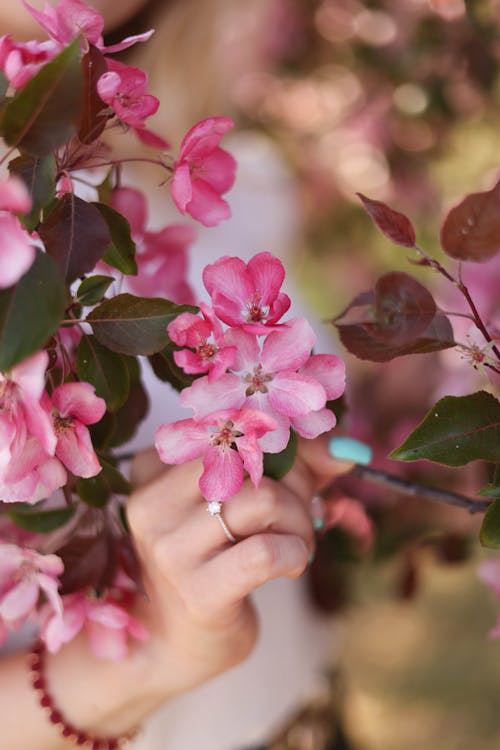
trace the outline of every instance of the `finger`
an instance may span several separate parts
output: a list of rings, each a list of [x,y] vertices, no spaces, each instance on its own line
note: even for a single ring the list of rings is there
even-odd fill
[[[319,490],[323,488],[338,476],[348,472],[354,467],[356,461],[343,460],[339,460],[333,457],[329,450],[329,444],[331,439],[331,435],[323,435],[318,438],[311,440],[304,439],[299,437],[299,442],[298,457],[312,474],[315,490]]]
[[[307,565],[309,552],[302,538],[292,535],[266,533],[253,535],[217,555],[198,569],[197,573],[192,575],[188,594],[190,601],[188,606],[195,607],[210,621],[225,620],[241,606],[243,600],[261,585],[272,579],[284,576],[295,578],[302,574]]]
[[[265,478],[257,490],[247,481],[240,492],[229,501],[222,504],[221,516],[230,533],[238,540],[244,539],[252,535],[265,532],[270,533],[293,534],[303,539],[310,554],[314,548],[314,533],[310,511],[305,505],[302,499],[282,484]],[[168,556],[171,560],[173,550],[177,568],[190,569],[209,559],[222,549],[232,544],[227,535],[220,520],[207,512],[207,503],[201,503],[194,508],[181,526],[170,533],[165,539],[164,544],[169,547]]]
[[[132,461],[130,469],[130,482],[133,488],[141,487],[158,478],[168,470],[168,467],[161,461],[155,448],[151,446],[137,454]]]
[[[200,459],[185,464],[171,467],[154,480],[136,490],[129,498],[127,505],[127,514],[132,532],[141,540],[146,539],[152,541],[181,523],[194,506],[200,504],[201,498],[198,482],[202,469],[202,465]]]

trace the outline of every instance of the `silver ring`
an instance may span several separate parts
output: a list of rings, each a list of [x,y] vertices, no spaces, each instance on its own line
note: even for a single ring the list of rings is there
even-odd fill
[[[231,543],[236,543],[236,539],[229,529],[227,525],[222,516],[222,510],[223,504],[219,501],[208,501],[206,510],[207,508],[208,513],[217,519],[227,538]]]

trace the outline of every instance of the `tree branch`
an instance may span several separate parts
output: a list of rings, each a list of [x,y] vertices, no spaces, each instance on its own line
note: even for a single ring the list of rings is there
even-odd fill
[[[492,500],[475,500],[456,493],[434,487],[423,485],[395,476],[383,471],[356,464],[349,473],[356,477],[376,483],[388,486],[402,493],[413,496],[417,496],[437,502],[446,504],[465,509],[471,514],[480,513],[484,513],[490,506]]]

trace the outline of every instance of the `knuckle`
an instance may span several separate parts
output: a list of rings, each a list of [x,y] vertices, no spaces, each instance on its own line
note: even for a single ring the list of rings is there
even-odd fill
[[[278,556],[278,551],[275,543],[272,537],[265,535],[256,535],[246,539],[246,544],[240,546],[241,564],[242,570],[246,573],[251,573],[253,577],[262,583],[268,579],[275,566]]]
[[[129,497],[126,508],[126,513],[129,525],[132,532],[136,537],[141,537],[148,526],[148,522],[149,515],[147,506],[139,492],[136,492]]]
[[[161,573],[169,579],[176,570],[176,562],[178,557],[175,546],[172,542],[172,537],[168,533],[160,536],[151,542],[150,549],[153,561],[156,566]]]
[[[278,487],[274,484],[266,481],[259,489],[257,500],[257,509],[260,515],[271,523],[275,519],[279,512],[280,504],[280,499]]]

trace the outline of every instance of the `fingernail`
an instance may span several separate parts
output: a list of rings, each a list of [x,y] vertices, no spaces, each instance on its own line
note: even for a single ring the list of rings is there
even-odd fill
[[[347,437],[333,437],[329,443],[329,451],[332,456],[339,460],[351,461],[359,464],[366,465],[370,463],[372,459],[372,451],[370,447],[364,443],[355,439]]]
[[[308,557],[307,563],[309,567],[312,564],[315,558],[315,553],[313,552],[311,552]]]
[[[325,524],[324,519],[320,518],[313,518],[312,521],[313,527],[315,531],[321,531],[324,527]]]

